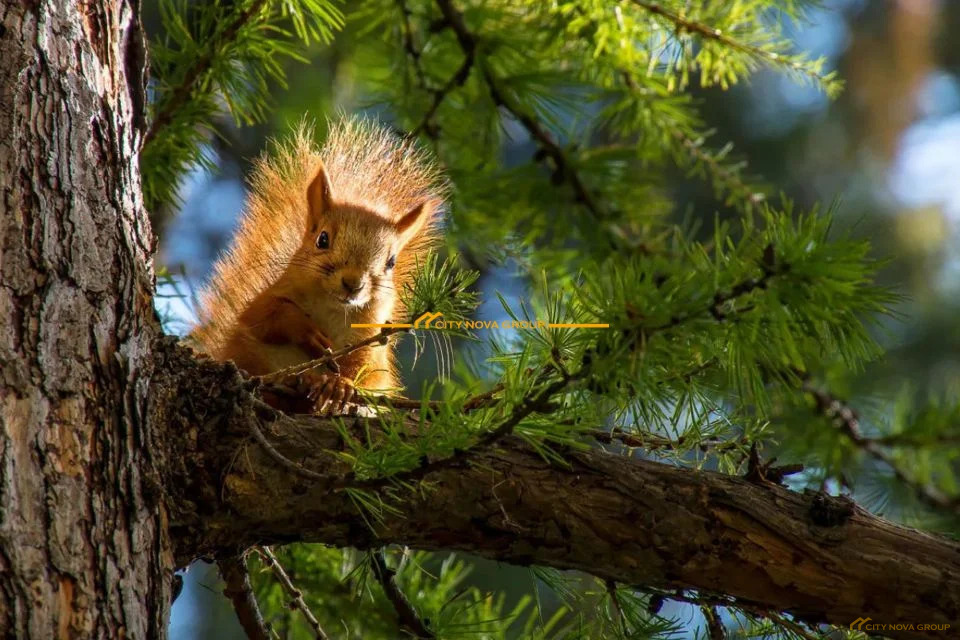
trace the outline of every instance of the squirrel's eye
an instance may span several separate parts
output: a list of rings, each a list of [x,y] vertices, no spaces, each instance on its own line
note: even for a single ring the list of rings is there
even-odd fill
[[[395,255],[391,255],[388,260],[386,264],[386,269],[389,270],[395,267],[396,257]]]
[[[318,249],[325,249],[329,248],[329,237],[327,231],[322,231],[319,235],[316,241],[316,245]]]

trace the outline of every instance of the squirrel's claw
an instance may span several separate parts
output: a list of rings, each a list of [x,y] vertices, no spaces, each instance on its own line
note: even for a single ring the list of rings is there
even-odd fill
[[[331,400],[331,407],[333,412],[337,414],[343,414],[348,406],[355,392],[354,384],[349,379],[338,376],[338,380],[345,382],[338,384]]]
[[[341,414],[355,394],[354,382],[348,378],[334,374],[321,374],[316,380],[308,396],[314,404],[314,411],[319,415],[327,416]]]

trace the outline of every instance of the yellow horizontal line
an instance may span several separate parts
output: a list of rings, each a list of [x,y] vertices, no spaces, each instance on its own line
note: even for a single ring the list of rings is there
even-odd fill
[[[411,328],[414,326],[411,324],[378,324],[374,323],[370,324],[366,323],[360,323],[356,324],[350,324],[351,328]]]
[[[609,328],[609,324],[603,323],[549,323],[547,328]]]
[[[609,328],[609,324],[605,323],[549,323],[547,328]],[[387,324],[365,323],[352,323],[350,328],[411,328],[415,325],[403,323]]]

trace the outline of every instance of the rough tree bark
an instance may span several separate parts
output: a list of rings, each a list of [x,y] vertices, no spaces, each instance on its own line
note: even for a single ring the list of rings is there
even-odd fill
[[[147,386],[143,373],[151,361],[151,342],[159,330],[151,308],[151,237],[142,205],[136,159],[143,98],[143,47],[135,4],[126,2],[0,2],[0,166],[0,455],[0,638],[148,638],[164,635],[172,560],[158,492],[151,488],[152,458],[146,442],[143,408]]]
[[[889,624],[955,624],[960,616],[960,545],[884,521],[841,501],[715,474],[687,471],[596,452],[570,452],[570,468],[551,467],[514,439],[482,455],[481,465],[453,467],[426,477],[433,489],[404,501],[402,517],[387,515],[372,530],[343,493],[290,472],[250,438],[250,423],[259,423],[280,452],[326,474],[344,473],[321,451],[341,446],[330,423],[303,417],[281,423],[254,404],[250,385],[230,366],[199,360],[160,335],[151,307],[151,237],[141,201],[136,156],[143,129],[143,52],[135,5],[123,0],[37,1],[0,4],[0,187],[0,563],[0,638],[165,638],[172,570],[200,554],[230,553],[255,543],[281,543],[298,540],[367,547],[398,541],[418,548],[464,550],[508,562],[580,569],[627,584],[702,589],[738,597],[747,604],[791,611],[805,619],[846,625],[858,616]],[[945,637],[944,632],[913,629],[889,634],[905,638]]]

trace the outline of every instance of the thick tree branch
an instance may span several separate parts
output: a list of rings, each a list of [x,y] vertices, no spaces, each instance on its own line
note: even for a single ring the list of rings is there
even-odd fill
[[[942,631],[920,630],[919,624],[952,624],[960,617],[960,544],[886,521],[855,506],[851,501],[811,492],[797,493],[772,484],[623,457],[598,451],[566,452],[567,467],[551,466],[516,437],[508,436],[470,458],[426,473],[423,491],[411,492],[378,513],[360,513],[350,494],[292,473],[249,439],[249,420],[260,419],[248,390],[252,385],[229,366],[194,361],[176,346],[165,345],[164,372],[157,376],[151,396],[153,417],[170,426],[165,445],[177,448],[182,467],[170,466],[166,479],[172,533],[180,562],[222,549],[298,541],[372,549],[395,543],[426,550],[457,550],[519,565],[533,564],[583,571],[605,580],[650,588],[694,590],[735,598],[736,605],[787,612],[798,620],[846,625],[861,616],[880,623],[917,625],[889,634],[898,638],[942,638]],[[343,447],[340,434],[332,422],[304,416],[284,420],[282,430],[260,423],[276,451],[306,467],[344,476],[350,470],[329,453]],[[358,420],[357,428],[375,430],[375,424]]]

